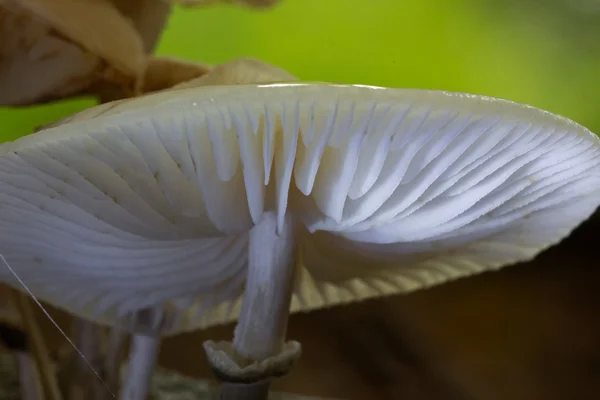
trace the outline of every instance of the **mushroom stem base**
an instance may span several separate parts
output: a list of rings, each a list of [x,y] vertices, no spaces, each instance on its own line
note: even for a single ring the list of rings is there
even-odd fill
[[[293,341],[285,343],[281,352],[264,360],[253,362],[245,358],[238,353],[231,342],[222,341],[218,342],[208,341],[203,344],[208,360],[212,367],[215,375],[222,383],[221,400],[267,400],[269,387],[272,380],[286,375],[294,367],[301,355],[301,347],[300,343]]]
[[[160,342],[160,338],[151,336],[139,335],[133,335],[126,379],[118,398],[121,400],[146,400],[150,391],[151,380],[156,364]]]
[[[103,366],[105,375],[105,381],[111,391],[114,393],[118,392],[120,383],[120,368],[121,364],[125,358],[125,342],[127,338],[127,334],[123,331],[117,328],[111,328],[109,334],[107,348]]]

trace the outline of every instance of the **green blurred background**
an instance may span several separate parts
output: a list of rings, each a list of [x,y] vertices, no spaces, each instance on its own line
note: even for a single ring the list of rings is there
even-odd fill
[[[600,15],[596,1],[584,0],[283,0],[277,7],[263,11],[224,5],[192,9],[176,8],[158,48],[158,53],[217,64],[241,56],[255,57],[282,66],[303,79],[400,87],[415,87],[480,93],[528,103],[571,118],[600,133],[600,117],[596,111],[600,102],[600,40]],[[93,104],[90,100],[77,100],[26,109],[0,109],[0,140],[9,140],[31,132],[35,126],[55,120]]]

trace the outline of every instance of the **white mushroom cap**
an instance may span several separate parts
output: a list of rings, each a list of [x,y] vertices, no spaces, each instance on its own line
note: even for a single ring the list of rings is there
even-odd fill
[[[145,71],[142,89],[143,94],[161,90],[169,89],[178,84],[191,81],[206,75],[211,71],[212,67],[206,64],[182,60],[177,58],[160,56],[152,56],[148,58],[147,67]]]
[[[204,327],[236,319],[245,278],[248,232],[265,211],[275,211],[281,223],[286,213],[301,221],[309,234],[302,239],[292,311],[308,310],[386,294],[403,293],[525,260],[564,238],[600,205],[600,140],[588,130],[571,121],[534,108],[488,97],[442,92],[321,84],[263,84],[177,89],[96,107],[63,124],[0,146],[0,250],[20,277],[40,298],[90,319],[131,328],[137,310],[162,308],[168,320],[163,327],[165,333]],[[8,271],[0,268],[0,278],[18,287]]]

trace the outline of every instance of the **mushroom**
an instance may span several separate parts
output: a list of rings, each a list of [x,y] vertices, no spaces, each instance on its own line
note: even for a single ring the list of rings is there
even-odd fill
[[[201,75],[201,78],[191,80],[174,87],[195,87],[220,84],[229,85],[253,82],[267,82],[296,80],[295,77],[282,69],[254,59],[246,58],[237,59],[218,66],[210,73],[204,76],[211,68],[203,64],[188,62],[172,58],[158,57],[151,57],[149,64],[156,66],[146,69],[146,83],[152,82],[154,88],[167,86],[168,82],[177,83],[188,77]],[[131,369],[122,395],[126,398],[138,396],[142,398],[147,388],[158,350],[158,341],[159,331],[153,332],[150,338],[145,335],[134,335],[130,359]],[[120,348],[122,344],[122,337],[118,328],[111,331],[104,369],[106,382],[111,389],[115,388],[120,358]],[[87,360],[96,360],[97,351],[90,344],[89,336],[96,335],[102,332],[93,329],[86,321],[76,321],[77,326],[84,327],[79,330],[85,334],[76,334],[78,346],[86,357],[85,363],[77,363],[73,366],[79,371],[86,366]],[[46,126],[42,129],[54,127],[92,117],[105,107],[97,107],[79,113]],[[98,386],[90,386],[87,379],[73,381],[74,385],[71,389],[80,392],[82,396],[90,395],[89,390],[97,390]],[[118,103],[105,105],[109,108]],[[78,353],[73,355],[77,359]],[[144,389],[140,393],[140,387]],[[149,89],[150,85],[144,88]]]
[[[148,59],[147,67],[145,71],[142,89],[142,93],[148,93],[161,90],[169,89],[176,85],[184,83],[203,76],[211,71],[212,67],[206,64],[181,60],[177,58],[160,56],[153,56]]]
[[[300,355],[300,343],[286,341],[287,314],[420,289],[527,260],[565,237],[600,205],[600,139],[585,128],[569,120],[529,106],[482,96],[447,92],[318,83],[273,83],[179,88],[94,107],[58,125],[0,146],[0,250],[17,275],[42,299],[82,317],[135,333],[124,399],[144,398],[148,377],[158,350],[158,336],[238,320],[232,342],[205,342],[205,350],[215,372],[223,383],[223,399],[265,399],[271,379],[287,374]],[[0,279],[18,288],[14,276],[2,270]]]
[[[170,12],[170,5],[160,0],[4,0],[0,4],[0,85],[3,89],[0,95],[0,105],[20,106],[40,103],[79,95],[92,94],[106,101],[138,94],[146,65],[146,55],[153,50]]]

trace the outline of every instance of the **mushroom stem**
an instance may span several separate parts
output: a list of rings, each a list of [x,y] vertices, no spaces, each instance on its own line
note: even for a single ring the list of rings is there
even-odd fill
[[[238,354],[247,359],[261,361],[278,354],[282,351],[286,335],[289,310],[292,292],[295,250],[295,228],[290,216],[287,216],[282,231],[278,235],[277,228],[277,217],[274,212],[264,213],[261,221],[249,232],[248,271],[240,316],[234,334],[233,347]]]
[[[20,395],[22,400],[40,400],[44,399],[43,390],[40,383],[39,374],[35,362],[28,351],[16,351],[15,354],[19,375],[20,387]]]
[[[263,214],[261,221],[249,232],[248,271],[240,315],[232,343],[224,342],[216,343],[209,341],[204,345],[209,360],[216,374],[223,382],[221,400],[247,399],[258,400],[267,398],[270,381],[274,378],[285,375],[292,367],[300,355],[300,345],[296,342],[285,343],[288,318],[294,280],[294,263],[297,239],[297,226],[290,215],[286,216],[282,229],[278,231],[277,216],[273,211]]]
[[[107,348],[104,362],[105,382],[113,393],[117,393],[120,383],[120,378],[121,364],[125,355],[125,348],[124,343],[127,336],[125,332],[116,328],[111,328],[109,334]]]
[[[144,400],[147,398],[151,384],[152,377],[156,363],[159,350],[160,340],[159,336],[150,336],[139,334],[134,334],[132,338],[131,348],[129,354],[129,360],[127,374],[123,387],[119,396],[120,400]]]

